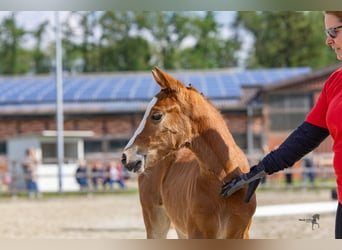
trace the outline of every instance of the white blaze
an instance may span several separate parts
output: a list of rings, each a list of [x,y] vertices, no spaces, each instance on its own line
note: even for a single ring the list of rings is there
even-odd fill
[[[145,126],[146,122],[147,119],[150,113],[152,108],[156,103],[158,99],[155,97],[153,97],[153,98],[149,104],[148,105],[143,118],[140,123],[138,128],[137,129],[134,134],[129,141],[124,150],[125,150],[131,146],[134,142],[136,137],[141,133]]]

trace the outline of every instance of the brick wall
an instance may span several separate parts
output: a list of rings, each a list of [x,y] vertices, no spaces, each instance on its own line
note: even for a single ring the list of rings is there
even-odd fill
[[[226,122],[231,133],[241,134],[246,133],[247,127],[247,120],[245,115],[241,113],[242,114],[235,114],[229,115],[231,114],[225,114],[223,115],[225,122]]]
[[[130,137],[138,125],[143,115],[136,115],[130,116],[126,115],[120,116],[117,115],[112,117],[108,116],[97,116],[80,118],[80,117],[72,118],[74,117],[69,117],[64,120],[64,130],[90,130],[94,132],[96,136],[112,135],[122,137]],[[0,119],[0,138],[7,138],[22,134],[27,134],[38,133],[44,130],[56,130],[56,124],[54,118],[29,118],[23,119],[19,117],[18,118],[6,119]],[[224,119],[227,123],[229,128],[232,133],[246,133],[246,117],[242,114],[232,115],[224,114]],[[260,125],[256,124],[257,128]]]

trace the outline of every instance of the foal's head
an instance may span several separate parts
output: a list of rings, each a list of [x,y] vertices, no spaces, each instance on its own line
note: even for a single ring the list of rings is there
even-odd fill
[[[140,173],[148,166],[152,166],[157,161],[184,146],[190,143],[192,137],[197,133],[203,118],[203,114],[217,112],[199,92],[192,87],[187,87],[181,82],[162,71],[156,67],[152,72],[154,78],[161,88],[160,92],[156,95],[149,104],[142,120],[139,126],[125,148],[122,157],[122,164],[129,170]]]

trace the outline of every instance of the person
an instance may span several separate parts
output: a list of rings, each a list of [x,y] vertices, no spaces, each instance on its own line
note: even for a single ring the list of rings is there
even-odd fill
[[[105,179],[105,173],[104,171],[102,162],[98,160],[98,161],[95,162],[92,169],[92,182],[94,190],[98,190],[103,184]]]
[[[276,172],[292,166],[296,161],[300,160],[303,156],[312,151],[330,134],[333,139],[334,167],[336,178],[338,198],[338,202],[335,220],[335,239],[342,239],[342,120],[341,116],[342,108],[342,67],[331,74],[325,83],[317,101],[312,109],[307,115],[305,119],[284,141],[278,148],[270,152],[257,164],[251,167],[249,172],[234,178],[230,181],[222,186],[221,195],[228,196],[232,194],[246,185],[248,185],[245,201],[248,202],[255,191],[262,177],[272,174]],[[327,36],[326,41],[326,45],[330,46],[336,53],[338,60],[342,60],[342,11],[325,11],[324,16],[325,32]]]
[[[313,158],[311,155],[305,156],[302,163],[303,167],[303,177],[302,182],[303,186],[306,186],[307,184],[307,179],[309,179],[309,184],[313,186],[314,185],[315,177],[315,166]]]
[[[75,176],[76,180],[80,187],[80,191],[84,191],[87,190],[88,186],[87,171],[87,165],[85,160],[81,160],[76,170]]]
[[[2,177],[2,185],[0,186],[3,186],[7,192],[10,191],[11,187],[12,177],[11,178],[11,173],[9,172],[5,172]]]
[[[107,170],[107,177],[105,183],[105,184],[108,183],[109,185],[110,189],[113,189],[115,183],[118,183],[121,189],[124,190],[126,187],[124,177],[123,169],[120,163],[115,161],[116,162],[110,162],[107,167],[106,172]]]
[[[287,188],[291,188],[293,185],[293,174],[291,170],[292,169],[285,168],[284,173],[285,171],[285,183]]]
[[[23,170],[26,183],[26,187],[28,191],[29,195],[29,198],[34,198],[36,194],[38,199],[39,198],[41,197],[41,194],[37,184],[38,176],[37,172],[39,163],[40,162],[37,156],[36,152],[34,148],[28,148],[26,151],[26,156],[22,163]]]
[[[264,144],[262,148],[263,150],[263,155],[259,158],[259,162],[269,151],[269,148],[267,144]],[[261,178],[261,185],[265,185],[266,183],[266,174],[265,176]]]

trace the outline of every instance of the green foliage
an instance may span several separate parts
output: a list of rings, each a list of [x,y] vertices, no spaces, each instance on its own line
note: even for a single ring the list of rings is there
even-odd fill
[[[251,68],[266,67],[270,68],[275,67],[287,67],[310,66],[314,68],[326,66],[333,63],[332,56],[327,53],[327,49],[324,43],[325,39],[324,31],[323,12],[295,12],[291,11],[271,12],[239,12],[235,24],[235,28],[243,28],[252,34],[254,38],[254,45],[247,63],[247,66]]]
[[[235,52],[239,50],[240,43],[235,39],[225,39],[220,36],[220,27],[216,21],[213,12],[207,12],[204,18],[197,17],[193,20],[194,28],[193,35],[196,41],[195,45],[180,51],[179,59],[181,68],[190,69],[213,68],[222,68],[233,67],[237,65],[237,59],[235,56]]]
[[[233,23],[223,23],[218,22],[216,13],[211,11],[203,12],[178,12],[164,11],[144,12],[122,11],[83,11],[81,12],[70,12],[68,17],[62,25],[63,70],[71,72],[99,72],[148,70],[155,65],[167,69],[196,69],[236,67],[242,62],[246,67],[253,68],[288,67],[309,66],[313,68],[320,68],[337,62],[336,56],[325,43],[323,12],[268,11],[264,12],[237,12]],[[55,42],[44,40],[49,29],[53,31],[55,27],[46,20],[30,31],[17,26],[16,20],[18,13],[13,12],[3,19],[0,24],[0,74],[47,73],[54,69]],[[248,41],[248,37],[252,37],[251,49],[247,51],[243,45]],[[225,27],[231,31],[229,36],[223,36],[222,32]],[[33,46],[28,48],[24,45],[28,40],[33,41]],[[245,55],[246,61],[242,61],[241,54]]]
[[[25,50],[20,47],[20,44],[23,40],[25,33],[25,31],[17,26],[15,17],[16,13],[12,12],[10,16],[4,18],[0,25],[0,59],[1,57],[0,72],[2,74],[17,74],[25,72],[28,68],[28,66],[21,63],[25,62],[26,55]]]

